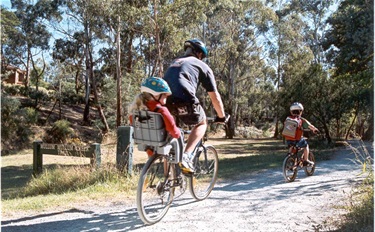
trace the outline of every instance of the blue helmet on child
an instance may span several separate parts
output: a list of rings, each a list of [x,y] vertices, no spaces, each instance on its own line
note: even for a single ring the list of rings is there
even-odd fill
[[[169,86],[166,81],[161,78],[157,77],[149,77],[142,82],[141,87],[141,92],[146,92],[156,96],[165,93],[163,94],[171,95],[172,93]]]

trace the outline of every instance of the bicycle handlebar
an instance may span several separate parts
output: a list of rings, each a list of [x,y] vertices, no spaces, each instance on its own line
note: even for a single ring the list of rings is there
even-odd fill
[[[225,116],[222,118],[217,117],[219,116],[215,116],[213,123],[224,124],[226,124],[229,120],[230,119],[230,115],[226,113],[225,112]]]

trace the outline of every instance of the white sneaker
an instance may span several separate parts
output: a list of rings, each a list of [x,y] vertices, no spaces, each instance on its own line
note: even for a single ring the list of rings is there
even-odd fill
[[[304,161],[306,162],[307,166],[314,166],[314,162],[309,160]]]
[[[179,164],[180,167],[183,172],[188,173],[194,173],[195,171],[193,163],[188,157],[188,155],[184,153],[182,159],[182,160]]]

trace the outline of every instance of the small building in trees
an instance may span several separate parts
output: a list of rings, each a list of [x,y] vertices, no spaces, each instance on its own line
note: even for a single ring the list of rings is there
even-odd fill
[[[15,66],[2,63],[1,68],[1,81],[9,84],[13,84],[22,85],[26,77],[26,71],[19,68]]]

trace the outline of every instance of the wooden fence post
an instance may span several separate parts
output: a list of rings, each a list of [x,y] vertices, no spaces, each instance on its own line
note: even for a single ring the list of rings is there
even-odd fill
[[[126,166],[127,168],[127,173],[132,176],[133,156],[133,131],[134,131],[132,126],[119,126],[117,130],[117,147],[116,158],[117,168],[121,171],[125,171]]]
[[[41,151],[41,147],[42,141],[34,141],[33,144],[33,175],[35,176],[41,173],[42,173],[43,165],[43,157]]]

